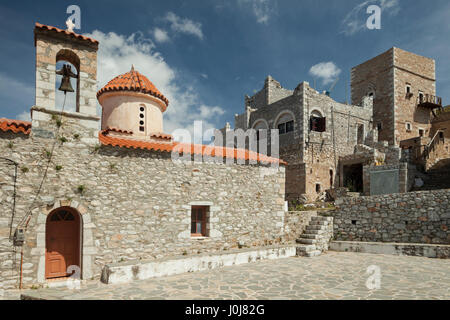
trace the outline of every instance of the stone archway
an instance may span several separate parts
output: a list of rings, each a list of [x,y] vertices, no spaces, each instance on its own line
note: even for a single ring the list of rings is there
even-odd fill
[[[91,216],[87,209],[87,206],[74,200],[58,200],[50,207],[45,207],[41,209],[37,217],[37,234],[36,249],[32,251],[32,255],[38,255],[39,257],[38,271],[37,278],[39,283],[44,283],[47,281],[46,276],[46,241],[47,221],[54,212],[63,209],[73,212],[77,212],[79,215],[80,233],[80,253],[81,279],[89,279],[93,277],[94,273],[93,267],[94,257],[96,250],[93,238],[93,230],[95,226],[91,221]]]

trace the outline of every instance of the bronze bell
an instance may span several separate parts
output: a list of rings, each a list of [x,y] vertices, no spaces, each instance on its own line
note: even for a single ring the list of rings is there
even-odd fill
[[[66,94],[68,92],[74,92],[74,90],[71,85],[70,78],[77,78],[77,75],[72,72],[71,67],[71,66],[67,64],[63,65],[62,69],[58,71],[55,73],[62,76],[61,84],[58,90],[62,91]]]

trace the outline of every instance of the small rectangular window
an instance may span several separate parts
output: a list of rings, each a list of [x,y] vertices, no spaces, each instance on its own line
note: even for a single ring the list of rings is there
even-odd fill
[[[286,133],[293,132],[294,130],[294,121],[290,121],[286,123]]]
[[[191,209],[191,236],[196,237],[207,237],[207,227],[209,211],[209,207],[201,206],[193,206]]]
[[[419,95],[418,93],[419,99],[419,103],[423,103],[424,101],[424,96],[423,92],[419,91]]]
[[[425,130],[421,129],[419,131],[419,136],[422,137],[424,136],[424,131]]]
[[[139,129],[142,133],[143,132],[145,131],[145,128],[142,126],[140,126]]]
[[[383,123],[379,122],[377,124],[377,130],[380,131],[382,130],[382,124]]]
[[[439,133],[439,137],[440,139],[444,139],[444,132],[440,131]]]
[[[285,123],[278,125],[279,134],[282,135],[280,134],[285,134],[286,132],[286,123]]]

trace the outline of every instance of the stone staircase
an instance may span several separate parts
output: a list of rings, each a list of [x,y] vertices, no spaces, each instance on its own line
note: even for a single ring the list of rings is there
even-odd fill
[[[450,189],[450,161],[446,160],[442,161],[436,165],[425,174],[420,175],[425,184],[421,187],[414,187],[412,191],[440,190],[443,189]]]
[[[306,228],[304,232],[296,242],[298,243],[297,248],[297,255],[300,256],[311,257],[318,256],[322,253],[328,250],[329,244],[333,236],[333,218],[331,217],[316,216],[311,218],[311,220],[309,224]]]

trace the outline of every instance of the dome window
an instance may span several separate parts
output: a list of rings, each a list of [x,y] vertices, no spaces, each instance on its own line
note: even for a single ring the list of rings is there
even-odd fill
[[[145,106],[141,105],[140,107],[140,111],[139,116],[141,120],[139,122],[139,131],[141,132],[145,132]]]

